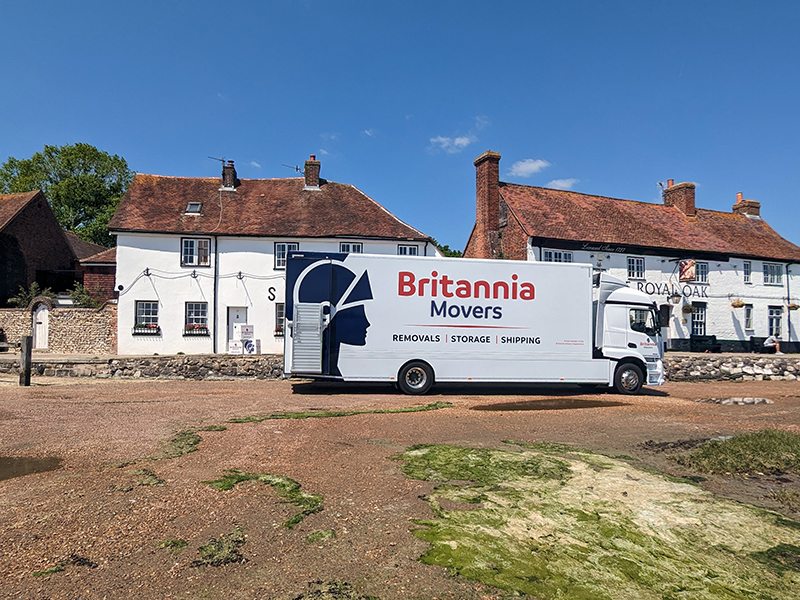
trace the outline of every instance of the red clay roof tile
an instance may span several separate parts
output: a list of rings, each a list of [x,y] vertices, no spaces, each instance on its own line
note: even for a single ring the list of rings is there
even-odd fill
[[[351,185],[320,180],[320,190],[304,190],[304,178],[266,179],[242,179],[237,191],[220,191],[221,178],[186,178],[137,174],[109,224],[109,230],[120,232],[125,231],[283,237],[356,237],[402,239],[428,241],[429,237],[400,220],[367,195]],[[203,202],[200,215],[185,214],[188,202]]]
[[[500,182],[500,194],[529,236],[622,245],[632,245],[673,250],[705,251],[745,257],[751,257],[800,262],[800,248],[780,236],[762,219],[731,213],[699,209],[695,217],[687,217],[676,207],[583,194],[574,192]]]

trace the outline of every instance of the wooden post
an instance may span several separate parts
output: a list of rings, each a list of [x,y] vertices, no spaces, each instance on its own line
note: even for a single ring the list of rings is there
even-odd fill
[[[19,386],[30,386],[32,361],[32,336],[24,336],[21,338],[20,357]]]

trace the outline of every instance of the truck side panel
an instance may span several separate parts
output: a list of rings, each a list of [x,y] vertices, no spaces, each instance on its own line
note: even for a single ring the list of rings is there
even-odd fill
[[[291,320],[293,302],[320,302],[323,306],[323,376],[353,380],[392,380],[406,361],[421,359],[433,366],[437,381],[555,381],[608,382],[609,361],[592,359],[592,273],[590,265],[359,255],[317,255],[303,252],[290,256],[287,271],[287,320]],[[305,291],[321,272],[323,257],[330,263],[334,293],[325,299]],[[286,343],[286,358],[292,357],[292,329],[288,329]]]

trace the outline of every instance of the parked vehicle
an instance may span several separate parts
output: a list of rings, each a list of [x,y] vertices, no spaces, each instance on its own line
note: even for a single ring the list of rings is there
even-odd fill
[[[285,312],[285,375],[348,381],[393,382],[406,394],[425,394],[435,382],[563,382],[614,387],[621,394],[636,394],[644,384],[661,385],[664,379],[660,313],[645,293],[629,288],[625,282],[597,272],[588,264],[301,252],[288,255]]]

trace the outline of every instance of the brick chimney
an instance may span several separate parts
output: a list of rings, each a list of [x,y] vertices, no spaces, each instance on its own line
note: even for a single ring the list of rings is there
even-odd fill
[[[663,191],[664,203],[667,206],[673,206],[679,209],[685,216],[696,216],[695,197],[695,184],[687,182],[671,185],[673,180],[669,180],[668,187]]]
[[[744,200],[742,192],[737,192],[736,203],[733,207],[733,213],[755,217],[760,217],[760,203],[750,199]]]
[[[305,181],[305,188],[303,189],[320,190],[319,185],[320,161],[316,161],[316,156],[312,154],[309,160],[305,161],[304,173]]]
[[[502,156],[498,153],[488,150],[473,161],[476,168],[476,219],[475,230],[478,237],[475,252],[475,257],[482,258],[495,258],[498,250],[499,214],[500,195],[499,190],[499,162]]]
[[[225,164],[223,164],[222,175],[222,188],[225,189],[232,190],[239,186],[239,182],[234,165],[234,161],[230,160]]]

